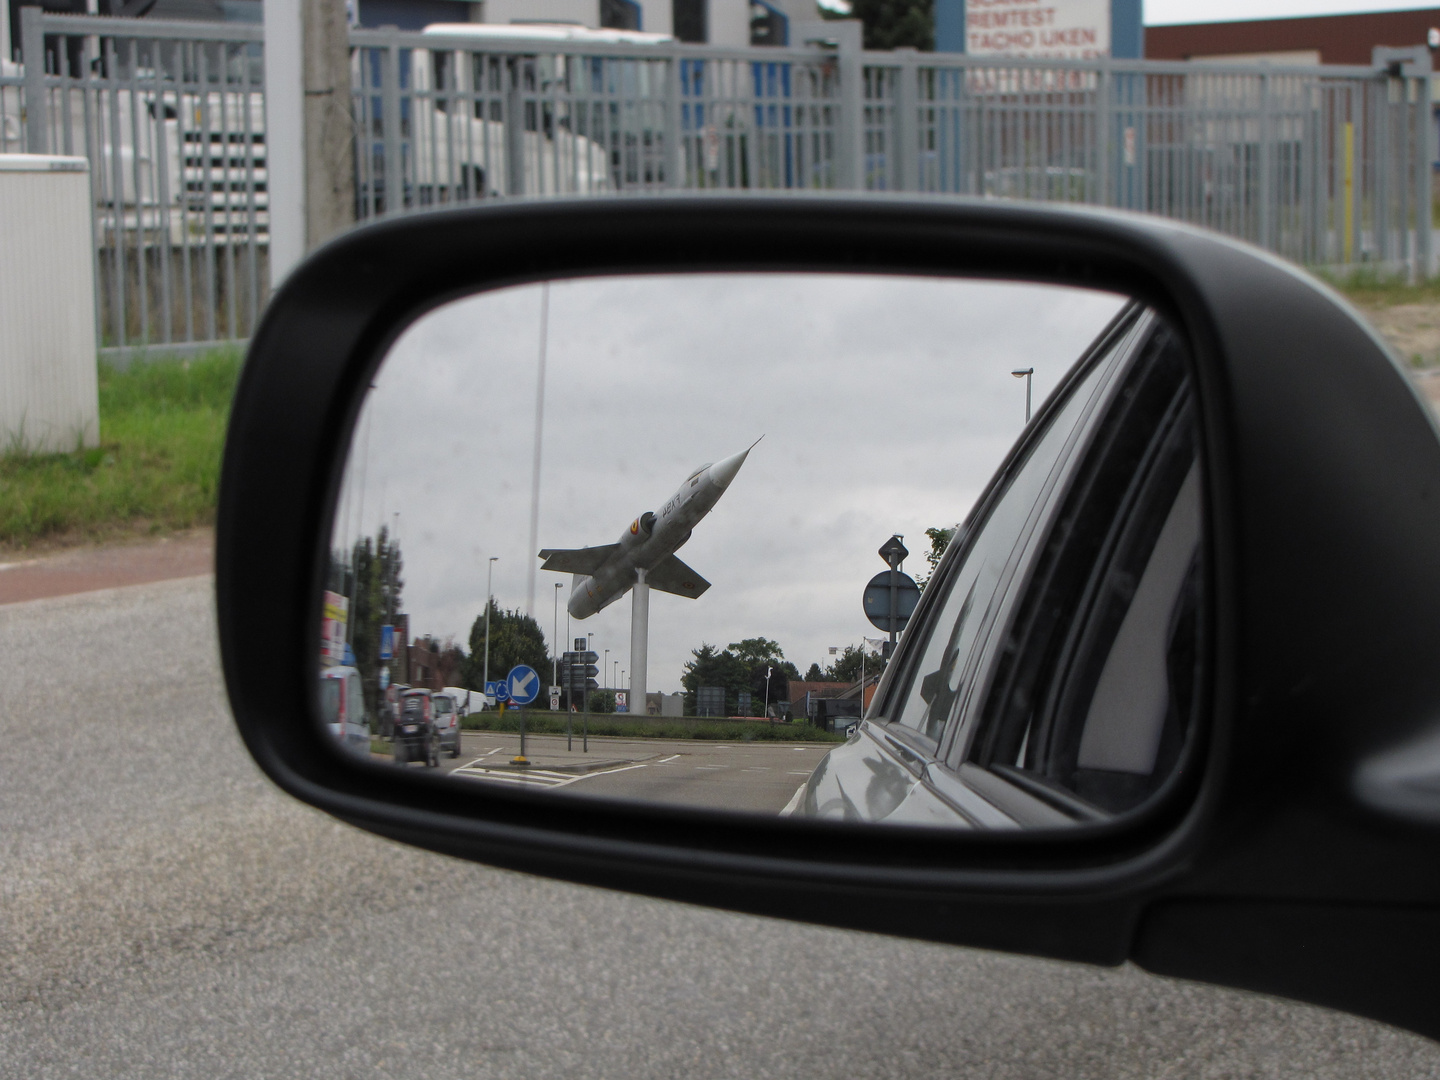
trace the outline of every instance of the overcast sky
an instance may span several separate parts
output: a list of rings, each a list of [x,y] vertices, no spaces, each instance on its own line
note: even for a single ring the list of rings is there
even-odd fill
[[[1023,426],[1024,384],[1011,369],[1034,366],[1036,406],[1122,304],[1114,295],[1016,285],[865,277],[691,276],[592,280],[551,286],[537,543],[528,541],[542,286],[520,287],[458,301],[416,322],[387,356],[358,425],[337,524],[338,536],[372,533],[397,513],[412,634],[454,635],[463,644],[484,603],[487,559],[497,555],[493,589],[501,607],[524,609],[538,548],[610,544],[645,510],[658,510],[695,468],[737,452],[764,435],[732,485],[678,555],[713,585],[698,601],[652,592],[649,688],[674,692],[693,648],[756,636],[774,638],[802,671],[836,647],[880,635],[863,616],[860,596],[867,580],[885,567],[876,550],[893,532],[905,535],[911,575],[923,572],[924,529],[960,521]],[[629,670],[629,596],[571,629],[595,634],[594,648]],[[570,576],[535,572],[534,613],[549,639],[559,582],[559,636],[563,641]]]
[[[1440,6],[1433,0],[1429,2],[1416,2],[1404,0],[1145,0],[1143,8],[1146,25],[1295,17],[1365,12],[1421,9]]]

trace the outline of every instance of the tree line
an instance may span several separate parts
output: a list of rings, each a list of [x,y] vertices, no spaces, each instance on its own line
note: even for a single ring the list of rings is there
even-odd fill
[[[376,536],[360,538],[349,551],[332,551],[326,588],[350,598],[348,633],[363,686],[367,711],[373,716],[378,711],[381,626],[394,623],[403,606],[403,559],[399,542],[382,526]],[[762,715],[766,702],[790,701],[789,682],[802,680],[798,667],[785,657],[778,641],[758,636],[731,643],[723,649],[703,642],[684,666],[681,680],[687,715],[697,715],[699,687],[722,687],[726,715]],[[488,678],[494,682],[522,663],[533,668],[548,682],[555,667],[538,620],[520,610],[503,608],[490,598]],[[446,684],[483,692],[486,673],[486,619],[484,610],[474,620],[468,636],[468,651],[452,640],[423,635],[414,642],[432,653],[433,664]],[[866,652],[864,644],[850,644],[827,665],[812,662],[802,681],[853,683],[883,672],[885,660]],[[925,530],[931,547],[924,555],[931,571],[918,583],[924,588],[957,529],[937,527]],[[591,712],[613,712],[613,690],[596,690],[589,696]],[[396,638],[396,649],[408,644]]]

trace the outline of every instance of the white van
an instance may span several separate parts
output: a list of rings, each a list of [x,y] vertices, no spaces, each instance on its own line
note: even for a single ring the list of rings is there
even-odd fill
[[[356,668],[348,666],[334,666],[320,670],[320,705],[321,715],[330,732],[343,746],[359,755],[368,757],[370,752],[370,728],[366,716],[360,674]]]

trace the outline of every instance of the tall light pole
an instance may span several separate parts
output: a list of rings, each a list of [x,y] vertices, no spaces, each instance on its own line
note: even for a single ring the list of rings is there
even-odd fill
[[[554,609],[552,628],[552,640],[555,644],[559,644],[558,633],[558,599],[563,582],[555,582]],[[558,661],[559,649],[552,658],[552,685],[558,684]]]
[[[487,572],[487,599],[485,611],[485,646],[482,683],[482,695],[488,694],[488,666],[490,646],[490,610],[492,605],[493,569],[494,562],[498,561],[498,557],[489,557]]]
[[[1012,370],[1012,376],[1019,378],[1024,377],[1026,381],[1025,416],[1025,421],[1028,425],[1031,415],[1031,392],[1034,369],[1032,366],[1024,369],[1018,369]]]
[[[620,689],[618,673],[618,659],[613,662],[613,671],[612,673],[613,677],[612,681],[616,682],[615,689]]]
[[[608,660],[609,649],[604,650],[605,658],[604,664],[602,668],[602,676],[603,674],[603,668],[611,666]],[[606,678],[605,682],[606,684],[605,689],[609,689],[609,685],[610,680]]]

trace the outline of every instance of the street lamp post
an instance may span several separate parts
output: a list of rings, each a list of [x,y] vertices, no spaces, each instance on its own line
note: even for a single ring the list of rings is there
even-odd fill
[[[602,676],[603,674],[603,668],[611,666],[608,660],[609,649],[604,650],[605,660],[602,669]],[[610,680],[606,678],[605,682],[606,684],[605,689],[608,690]]]
[[[492,605],[493,571],[493,562],[498,561],[498,557],[489,557],[487,572],[487,598],[485,612],[485,648],[483,666],[483,676],[482,695],[488,694],[488,666],[490,646],[490,610]]]
[[[1029,367],[1024,369],[1018,369],[1012,370],[1012,376],[1019,378],[1024,377],[1026,381],[1025,416],[1025,421],[1028,425],[1031,415],[1031,393],[1034,368]]]
[[[620,689],[618,674],[618,659],[613,662],[612,681],[615,682],[615,689]]]

